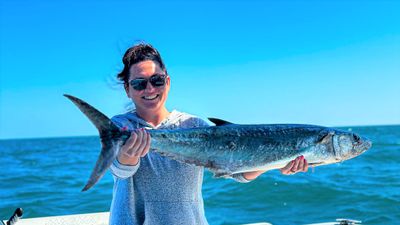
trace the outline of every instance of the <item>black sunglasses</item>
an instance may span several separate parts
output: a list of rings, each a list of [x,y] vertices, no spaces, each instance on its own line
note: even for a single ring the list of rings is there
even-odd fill
[[[149,82],[150,82],[153,87],[160,87],[165,85],[165,82],[167,75],[161,74],[155,74],[148,78],[149,79],[141,78],[134,79],[128,82],[130,83],[130,84],[135,90],[140,91],[146,89],[148,81]]]

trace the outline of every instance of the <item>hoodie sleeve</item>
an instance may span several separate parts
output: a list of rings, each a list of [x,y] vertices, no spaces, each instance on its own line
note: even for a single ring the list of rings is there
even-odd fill
[[[137,164],[133,166],[129,165],[125,165],[120,163],[117,158],[116,158],[112,164],[111,163],[110,169],[111,173],[116,177],[121,179],[125,179],[134,175],[138,169],[140,165],[140,158]],[[131,121],[130,121],[126,118],[122,116],[116,116],[111,119],[111,120],[117,127],[121,128],[125,127],[129,130],[131,130],[135,129],[134,126]]]
[[[134,166],[121,164],[116,158],[113,163],[110,167],[110,170],[113,175],[121,179],[125,179],[134,175],[138,169],[140,165],[140,158],[139,160],[136,166],[135,164]]]

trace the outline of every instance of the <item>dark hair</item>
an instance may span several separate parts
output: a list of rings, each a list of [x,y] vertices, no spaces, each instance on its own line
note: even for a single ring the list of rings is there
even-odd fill
[[[160,54],[154,47],[149,44],[144,43],[140,43],[133,46],[128,49],[127,50],[124,55],[122,59],[124,66],[123,70],[117,75],[117,79],[121,81],[126,85],[128,83],[129,79],[129,70],[131,65],[138,63],[142,61],[150,60],[157,63],[163,71],[167,74],[167,71],[163,62]]]

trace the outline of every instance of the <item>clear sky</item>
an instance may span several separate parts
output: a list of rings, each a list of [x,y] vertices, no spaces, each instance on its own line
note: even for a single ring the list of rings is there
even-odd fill
[[[122,67],[121,58],[126,49],[140,39],[155,45],[161,53],[171,76],[171,90],[167,104],[170,110],[175,109],[197,115],[202,118],[215,117],[238,123],[303,123],[330,126],[359,125],[400,124],[400,1],[217,1],[89,1],[60,1],[0,0],[0,52],[0,139],[38,137],[96,135],[97,131],[78,109],[61,94],[67,93],[84,99],[110,117],[123,112],[128,101],[121,87],[114,85],[113,79]]]

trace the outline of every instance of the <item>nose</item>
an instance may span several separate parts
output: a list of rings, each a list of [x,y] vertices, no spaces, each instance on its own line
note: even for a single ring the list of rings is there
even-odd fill
[[[151,84],[152,83],[148,81],[145,89],[145,92],[150,92],[154,91],[155,87]]]

